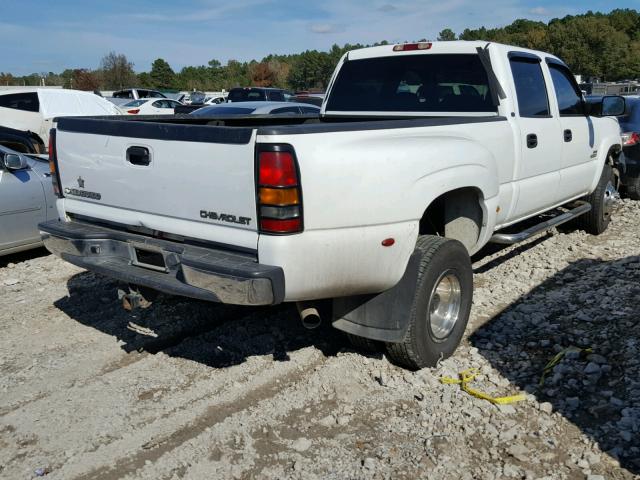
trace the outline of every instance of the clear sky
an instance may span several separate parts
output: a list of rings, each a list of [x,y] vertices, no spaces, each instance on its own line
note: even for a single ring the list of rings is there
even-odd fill
[[[458,33],[467,28],[503,26],[518,18],[547,21],[552,18],[592,11],[607,12],[615,8],[640,8],[640,0],[611,1],[603,0],[493,0],[319,0],[315,1],[215,0],[0,0],[0,71],[22,75],[36,72],[61,71],[66,68],[96,68],[102,56],[112,50],[126,55],[135,65],[135,71],[148,71],[154,58],[163,57],[176,71],[186,65],[202,65],[214,58],[224,63],[231,58],[241,60],[260,59],[270,53],[286,54],[311,49],[327,50],[334,43],[371,43],[382,40],[398,42],[423,38],[434,39],[439,31],[448,26]]]

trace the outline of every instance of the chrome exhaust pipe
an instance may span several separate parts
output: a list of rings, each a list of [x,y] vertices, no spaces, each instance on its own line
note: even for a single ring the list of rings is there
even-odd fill
[[[298,310],[302,324],[306,329],[312,330],[317,328],[321,325],[322,319],[319,312],[317,308],[311,304],[299,302],[297,305]]]

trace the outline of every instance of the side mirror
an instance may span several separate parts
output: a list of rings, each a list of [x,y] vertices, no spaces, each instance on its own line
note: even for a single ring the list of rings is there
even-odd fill
[[[619,116],[624,114],[626,109],[626,102],[623,96],[606,96],[602,98],[602,103],[601,116]]]
[[[28,165],[26,157],[18,154],[5,154],[3,157],[3,162],[5,167],[9,170],[20,170],[27,169]]]

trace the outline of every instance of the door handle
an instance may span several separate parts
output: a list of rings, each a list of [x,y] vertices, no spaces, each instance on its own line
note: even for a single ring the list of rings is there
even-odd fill
[[[564,132],[564,141],[567,142],[571,142],[572,140],[572,131],[569,129],[565,129]]]
[[[151,161],[149,149],[145,147],[139,146],[132,146],[127,149],[126,153],[126,157],[127,161],[134,165],[141,166],[148,166]]]
[[[528,134],[526,138],[527,147],[530,148],[536,148],[538,144],[538,139],[536,134]]]

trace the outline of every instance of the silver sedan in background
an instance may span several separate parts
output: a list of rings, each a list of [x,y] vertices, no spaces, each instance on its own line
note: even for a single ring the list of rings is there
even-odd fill
[[[205,117],[209,117],[235,115],[319,115],[320,108],[315,105],[289,102],[253,101],[249,102],[225,103],[216,105],[206,106],[190,113],[190,115]]]
[[[20,153],[0,145],[0,256],[42,246],[38,227],[38,223],[58,217],[55,205],[56,197],[53,190],[47,156],[29,155]]]

